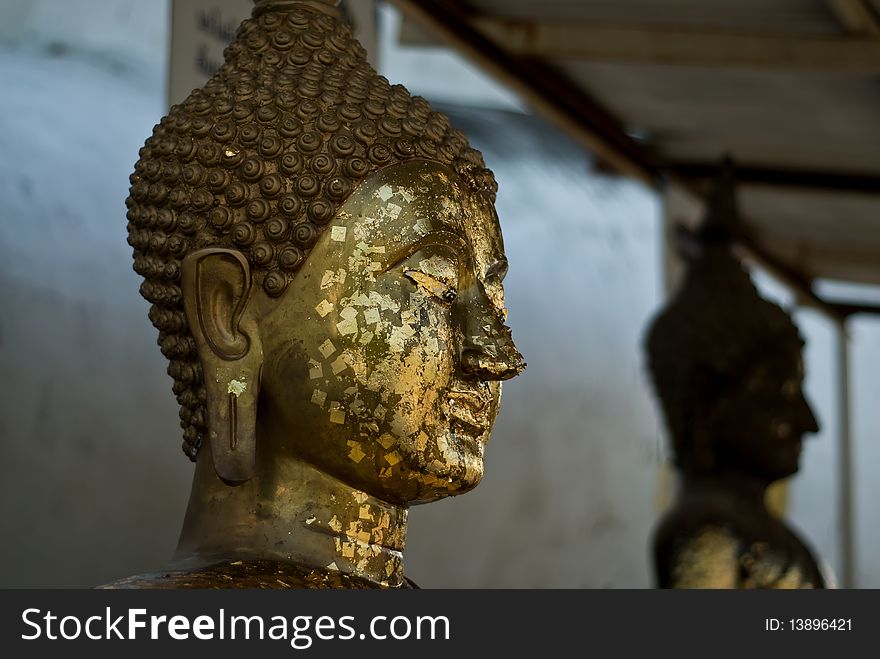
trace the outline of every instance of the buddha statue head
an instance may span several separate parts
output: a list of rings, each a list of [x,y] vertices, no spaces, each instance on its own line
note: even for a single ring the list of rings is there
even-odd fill
[[[315,0],[257,0],[252,18],[243,22],[219,72],[161,120],[139,154],[128,201],[129,241],[153,322],[180,407],[184,452],[198,465],[178,558],[277,558],[353,572],[382,583],[398,584],[406,507],[470,490],[483,474],[483,450],[498,410],[501,383],[525,367],[506,327],[502,283],[507,267],[494,201],[496,185],[479,152],[428,103],[376,74],[332,3]]]
[[[817,423],[802,391],[804,373],[801,353],[804,342],[791,318],[782,308],[762,298],[732,248],[738,225],[731,170],[729,165],[722,174],[702,226],[685,243],[689,268],[679,290],[652,323],[646,341],[649,369],[671,438],[676,464],[684,478],[714,476],[726,472],[749,474],[769,483],[797,472],[803,434],[818,431]]]

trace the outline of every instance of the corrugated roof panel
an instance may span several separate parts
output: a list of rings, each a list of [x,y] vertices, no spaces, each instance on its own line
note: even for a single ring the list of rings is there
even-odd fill
[[[781,72],[734,71],[667,66],[570,62],[561,67],[565,73],[588,90],[632,130],[646,133],[662,155],[671,160],[715,160],[730,150],[737,159],[753,164],[842,172],[856,171],[880,173],[880,82],[860,78],[827,74],[796,74]]]
[[[741,186],[738,195],[740,207],[751,231],[765,249],[807,276],[880,283],[880,197],[874,195],[836,194],[800,189],[787,189],[758,186]]]

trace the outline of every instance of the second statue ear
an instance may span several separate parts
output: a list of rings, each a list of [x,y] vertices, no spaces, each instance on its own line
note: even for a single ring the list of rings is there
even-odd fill
[[[181,264],[181,287],[186,317],[197,347],[206,389],[206,424],[215,471],[222,480],[233,485],[243,483],[254,476],[256,463],[256,419],[263,354],[255,323],[250,322],[252,279],[250,265],[239,251],[223,248],[207,248],[190,253]]]

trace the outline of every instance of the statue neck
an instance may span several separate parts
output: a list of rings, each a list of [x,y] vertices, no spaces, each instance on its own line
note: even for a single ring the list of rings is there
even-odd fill
[[[384,585],[395,587],[403,583],[402,553],[405,545],[407,509],[378,499],[349,486],[308,464],[291,458],[278,458],[260,467],[255,477],[239,486],[229,486],[219,479],[214,471],[207,442],[200,453],[180,541],[171,566],[176,569],[191,569],[229,560],[273,560],[344,572]]]
[[[709,475],[684,475],[681,482],[680,498],[685,499],[704,499],[708,497],[721,497],[735,501],[739,504],[753,508],[766,509],[765,497],[767,489],[771,483],[760,477],[738,471],[725,471]]]

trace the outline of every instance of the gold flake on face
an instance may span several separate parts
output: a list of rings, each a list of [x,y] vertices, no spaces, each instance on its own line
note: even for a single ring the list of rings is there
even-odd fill
[[[507,265],[494,208],[459,182],[456,175],[433,163],[413,162],[376,175],[350,196],[281,301],[263,335],[266,364],[263,381],[278,379],[286,384],[284,397],[270,402],[298,433],[290,439],[293,449],[323,469],[379,497],[409,502],[427,501],[472,489],[483,476],[483,449],[499,406],[500,380],[521,370],[521,363],[504,325],[502,278]],[[297,371],[305,366],[311,385],[306,396],[297,395]],[[310,411],[303,399],[316,411],[330,401],[324,418]],[[310,309],[318,313],[307,322],[298,320]],[[292,328],[308,327],[308,331],[293,335]]]

